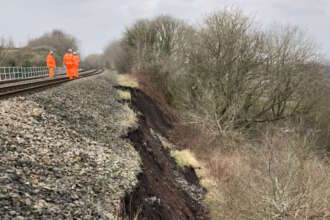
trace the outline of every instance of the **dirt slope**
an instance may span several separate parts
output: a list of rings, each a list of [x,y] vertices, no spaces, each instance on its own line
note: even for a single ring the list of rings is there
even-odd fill
[[[198,179],[193,169],[181,169],[170,155],[170,150],[164,147],[157,134],[166,137],[169,130],[172,127],[170,119],[159,109],[152,99],[139,90],[129,89],[132,97],[131,106],[136,111],[140,113],[139,122],[139,128],[129,133],[127,138],[131,140],[135,148],[140,154],[142,161],[143,173],[139,175],[139,183],[134,192],[126,197],[126,211],[130,216],[130,220],[137,216],[137,219],[151,219],[155,220],[160,219],[164,220],[197,219],[208,219],[206,208],[202,204],[203,197],[205,192],[200,186]]]

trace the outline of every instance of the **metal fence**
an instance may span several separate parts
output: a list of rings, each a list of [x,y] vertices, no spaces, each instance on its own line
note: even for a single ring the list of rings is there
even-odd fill
[[[43,66],[41,67],[0,67],[0,81],[26,79],[31,78],[46,77],[49,75],[49,71],[47,67]],[[55,75],[59,75],[64,73],[64,68],[60,67],[55,69]]]

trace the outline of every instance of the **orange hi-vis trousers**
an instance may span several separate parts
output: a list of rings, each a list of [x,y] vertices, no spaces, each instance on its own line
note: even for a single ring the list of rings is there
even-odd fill
[[[49,68],[49,77],[52,78],[54,77],[54,68]]]
[[[79,78],[79,67],[78,66],[74,66],[73,70],[74,68],[74,76],[75,78]]]
[[[74,68],[71,66],[66,66],[66,70],[67,76],[69,79],[69,80],[73,80],[74,72]]]

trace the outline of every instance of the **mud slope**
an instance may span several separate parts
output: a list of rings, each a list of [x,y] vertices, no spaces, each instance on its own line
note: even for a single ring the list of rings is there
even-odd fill
[[[155,220],[159,219],[163,220],[168,219],[174,220],[185,219],[208,219],[204,208],[201,201],[205,192],[199,185],[198,179],[193,169],[188,169],[184,170],[177,166],[176,162],[170,155],[170,151],[163,146],[156,133],[160,134],[165,137],[167,136],[167,131],[172,127],[170,119],[159,109],[152,99],[139,90],[124,88],[130,90],[132,95],[131,106],[135,111],[140,112],[139,121],[139,129],[129,132],[127,138],[129,138],[140,155],[143,165],[143,172],[138,176],[139,183],[134,192],[126,196],[124,209],[127,215],[133,220],[137,215],[139,219],[151,219]]]

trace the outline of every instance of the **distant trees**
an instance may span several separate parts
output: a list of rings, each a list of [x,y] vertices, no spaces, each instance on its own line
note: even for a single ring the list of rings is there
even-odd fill
[[[63,56],[69,47],[78,50],[78,44],[76,39],[72,35],[67,34],[60,30],[55,30],[49,33],[46,33],[40,37],[33,39],[29,41],[26,47],[16,48],[14,42],[11,38],[7,40],[8,39],[0,38],[0,65],[5,66],[41,66],[46,65],[45,60],[49,50],[55,51],[55,57],[58,65],[61,65]]]
[[[213,124],[217,127],[245,127],[260,123],[289,119],[307,114],[315,107],[324,83],[323,69],[318,54],[309,40],[295,27],[283,27],[269,31],[262,30],[256,27],[251,19],[245,16],[238,10],[225,10],[207,16],[200,28],[193,27],[180,20],[167,16],[161,16],[151,20],[140,20],[126,30],[122,39],[109,46],[105,51],[105,59],[114,62],[117,69],[121,72],[128,72],[133,66],[141,73],[151,74],[152,78],[165,93],[169,103],[184,111],[189,120],[200,120],[208,124]],[[118,53],[119,57],[111,55]]]
[[[121,41],[113,41],[105,48],[103,53],[104,57],[105,66],[108,68],[113,68],[117,69],[120,73],[128,73],[130,70],[131,65],[131,61],[130,54],[129,54],[127,46]]]
[[[55,52],[55,57],[57,62],[60,63],[62,62],[62,58],[68,49],[71,48],[74,50],[78,50],[78,43],[76,38],[60,30],[53,30],[52,32],[46,33],[42,35],[42,36],[35,39],[30,40],[28,43],[27,47],[36,50],[41,49],[50,50],[54,50]]]
[[[0,47],[0,65],[3,65],[4,64],[5,56],[6,58],[6,53],[4,48]]]
[[[83,67],[88,68],[99,68],[104,66],[104,62],[103,55],[101,54],[92,54],[90,55],[89,55],[83,60],[82,65]]]
[[[0,65],[5,65],[7,63],[8,59],[8,49],[14,49],[15,47],[15,46],[14,42],[12,38],[6,39],[3,37],[1,37],[0,40]]]
[[[0,42],[0,65],[3,65],[6,55],[6,53],[4,43],[2,39]]]

